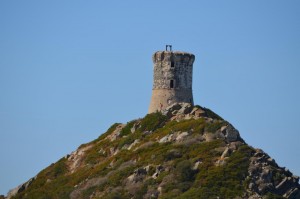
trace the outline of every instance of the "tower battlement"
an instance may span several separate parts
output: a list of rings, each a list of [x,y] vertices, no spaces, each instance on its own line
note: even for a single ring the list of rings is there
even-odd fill
[[[191,65],[192,64],[193,64],[195,57],[193,54],[185,52],[179,51],[158,51],[154,53],[152,57],[153,62],[166,61],[187,62],[192,61]]]
[[[154,66],[153,79],[153,83],[152,96],[149,108],[149,113],[159,111],[174,103],[185,102],[193,104],[192,85],[192,77],[193,65],[195,58],[193,54],[185,52],[177,51],[167,51],[167,48],[166,51],[158,51],[153,54],[152,58]]]

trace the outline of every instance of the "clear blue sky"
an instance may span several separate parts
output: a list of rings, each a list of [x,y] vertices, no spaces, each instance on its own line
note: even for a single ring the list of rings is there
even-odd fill
[[[300,135],[299,124],[300,100],[300,1],[294,0],[209,1],[192,0],[186,2],[177,0],[169,1],[98,1],[94,0],[86,1],[37,1],[4,1],[0,2],[0,177],[0,194],[6,194],[9,189],[13,188],[37,174],[41,170],[77,148],[81,144],[96,138],[115,122],[125,122],[146,115],[150,100],[152,85],[152,55],[155,51],[164,49],[166,44],[173,44],[173,49],[195,53],[196,59],[194,64],[193,87],[195,103],[211,109],[233,124],[238,129],[246,142],[255,147],[261,148],[274,158],[279,165],[289,168],[295,175],[300,175]]]

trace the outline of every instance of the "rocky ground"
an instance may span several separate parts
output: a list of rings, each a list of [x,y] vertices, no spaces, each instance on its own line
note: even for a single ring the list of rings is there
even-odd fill
[[[226,198],[300,198],[300,192],[299,177],[295,176],[288,170],[277,165],[275,161],[260,149],[255,149],[247,145],[238,132],[232,125],[208,109],[186,103],[179,103],[169,107],[161,113],[150,114],[141,119],[134,120],[125,124],[114,124],[108,131],[92,142],[81,145],[78,149],[42,171],[35,177],[9,192],[6,198],[69,198],[73,199],[84,198]]]

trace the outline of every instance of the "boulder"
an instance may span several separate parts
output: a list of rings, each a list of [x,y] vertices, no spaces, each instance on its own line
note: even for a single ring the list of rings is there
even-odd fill
[[[190,113],[191,115],[195,115],[195,111],[199,109],[198,107],[194,107]]]
[[[285,177],[276,187],[277,193],[282,195],[283,194],[291,187],[293,187],[293,184],[296,184],[292,181],[294,180],[290,177]]]
[[[282,196],[285,197],[289,199],[299,199],[300,197],[300,189],[298,188],[293,188],[291,189]]]
[[[152,178],[156,179],[162,171],[166,170],[165,169],[162,165],[158,165],[156,168],[156,170],[154,174],[153,173]]]
[[[173,112],[173,111],[181,109],[182,106],[178,103],[175,103],[171,105],[166,108],[165,110],[169,112]]]
[[[192,115],[196,117],[197,118],[202,117],[206,117],[207,116],[206,112],[202,109],[198,107],[194,107],[190,113],[190,115]]]
[[[190,113],[193,107],[192,106],[190,103],[180,103],[181,107],[178,111],[177,114],[185,114]]]
[[[222,127],[221,130],[223,134],[224,134],[227,141],[229,142],[233,142],[239,140],[240,138],[238,130],[236,130],[230,123],[226,128]]]
[[[27,189],[30,184],[37,178],[35,177],[28,180],[28,181],[11,190],[8,193],[6,198],[9,199],[13,197],[17,194]]]
[[[205,141],[210,142],[216,139],[216,135],[213,133],[204,133],[203,137],[205,138]]]
[[[169,134],[161,138],[158,142],[161,143],[171,142],[173,139],[173,134]]]
[[[230,149],[227,147],[226,147],[221,156],[221,159],[223,159],[229,155],[230,153]]]
[[[175,137],[176,142],[180,142],[184,140],[189,134],[188,132],[184,132],[180,133],[179,131],[179,133],[176,137],[176,139]]]
[[[130,150],[139,143],[139,140],[137,138],[132,144],[131,143],[127,149],[128,150]]]
[[[229,148],[233,151],[237,150],[240,146],[244,144],[245,143],[243,143],[240,141],[234,141],[236,142],[231,142],[229,146]]]
[[[130,183],[136,183],[143,180],[144,178],[147,174],[147,172],[145,168],[139,168],[135,170],[134,173],[127,178],[127,184]]]
[[[120,137],[120,133],[122,129],[126,126],[125,124],[122,124],[118,125],[114,131],[109,135],[105,138],[108,139],[111,141],[113,141]]]
[[[192,169],[193,170],[197,170],[199,166],[202,162],[199,160],[197,161],[196,161]]]

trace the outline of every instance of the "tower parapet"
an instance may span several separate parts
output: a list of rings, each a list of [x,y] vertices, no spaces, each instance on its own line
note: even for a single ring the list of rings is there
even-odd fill
[[[192,83],[192,77],[193,65],[195,58],[193,54],[185,52],[175,51],[167,51],[167,47],[165,51],[158,51],[153,54],[152,58],[154,66],[153,79],[153,84],[152,95],[148,113],[159,111],[174,103],[185,102],[193,104]]]

